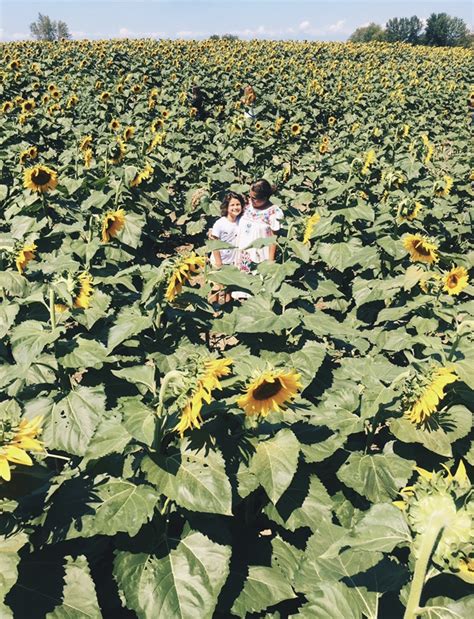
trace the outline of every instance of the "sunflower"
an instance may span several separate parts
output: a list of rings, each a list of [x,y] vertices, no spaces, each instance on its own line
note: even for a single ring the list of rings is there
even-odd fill
[[[23,113],[29,113],[33,111],[35,107],[35,101],[32,99],[31,99],[24,101],[21,105],[21,109]]]
[[[404,247],[410,254],[411,261],[416,262],[424,262],[430,264],[438,261],[438,248],[436,244],[432,242],[426,237],[416,234],[408,234],[405,238],[403,242]]]
[[[77,95],[74,94],[70,96],[67,102],[67,106],[66,106],[69,110],[72,106],[73,107],[78,103],[79,99]]]
[[[312,233],[315,226],[321,218],[318,213],[315,213],[309,217],[306,222],[305,227],[303,240],[303,244],[309,244]]]
[[[125,211],[122,209],[114,211],[108,211],[105,215],[102,221],[102,242],[107,243],[121,231],[125,224]]]
[[[446,273],[442,279],[444,284],[443,291],[447,292],[450,296],[457,295],[468,285],[468,281],[469,279],[467,270],[464,267],[460,266],[458,267],[453,267],[450,271]]]
[[[44,165],[41,164],[27,169],[24,173],[24,187],[40,193],[45,193],[50,190],[54,190],[58,183],[57,172]]]
[[[222,376],[227,376],[230,372],[231,359],[208,359],[203,364],[198,374],[196,383],[188,397],[185,405],[182,410],[180,420],[175,429],[182,436],[188,428],[196,427],[199,428],[202,422],[201,410],[204,401],[210,404],[212,390],[221,388],[219,380]]]
[[[1,107],[3,113],[7,113],[13,110],[14,105],[13,104],[11,101],[7,101],[2,105],[2,109]]]
[[[85,135],[81,140],[79,146],[80,151],[84,151],[90,147],[93,141],[93,137],[90,135]]]
[[[362,174],[364,175],[368,174],[371,165],[375,162],[376,158],[375,150],[371,149],[370,149],[366,154],[363,167],[362,170]]]
[[[328,119],[328,122],[329,126],[333,126],[336,122],[336,118],[332,116],[331,115]]]
[[[57,86],[53,83],[52,83],[48,85],[48,91],[51,92],[55,90],[57,90]]]
[[[290,128],[291,134],[294,136],[296,136],[300,134],[302,130],[302,126],[297,123],[293,123]]]
[[[199,273],[200,269],[204,268],[206,260],[204,257],[198,256],[195,254],[191,254],[188,256],[182,257],[176,264],[169,280],[165,294],[165,298],[168,302],[172,302],[181,292],[182,288],[184,282],[189,281],[192,276]]]
[[[90,298],[92,294],[93,290],[93,278],[88,272],[84,272],[79,274],[77,283],[78,285],[78,290],[77,295],[74,300],[73,304],[75,308],[87,309],[90,304]]]
[[[144,168],[137,173],[135,177],[130,184],[131,187],[136,187],[140,185],[144,180],[148,180],[152,175],[154,171],[154,169],[148,161]]]
[[[411,202],[407,205],[404,201],[400,203],[397,212],[397,219],[399,222],[408,221],[413,221],[417,217],[423,206],[419,201]]]
[[[111,96],[110,92],[106,91],[105,91],[100,94],[99,98],[101,102],[107,102],[111,97]]]
[[[36,243],[28,243],[23,246],[18,252],[15,257],[15,263],[17,270],[22,275],[29,261],[36,259],[35,258],[35,252],[37,248]]]
[[[84,166],[85,168],[89,169],[93,159],[93,152],[91,148],[87,148],[83,150]]]
[[[432,371],[416,398],[405,412],[405,417],[412,423],[416,425],[423,424],[436,410],[439,403],[443,398],[445,394],[444,389],[448,384],[456,382],[458,378],[452,367],[442,367]]]
[[[126,147],[123,141],[118,137],[117,141],[111,149],[111,156],[109,160],[110,163],[116,164],[120,163],[123,159],[125,155],[126,151]]]
[[[0,477],[6,481],[10,481],[11,475],[10,463],[15,464],[20,464],[28,466],[32,466],[33,462],[26,450],[43,451],[43,443],[36,438],[41,432],[42,417],[38,416],[29,421],[23,418],[19,425],[11,437],[7,442],[0,446]],[[5,432],[1,433],[5,438]]]
[[[285,121],[284,117],[277,117],[276,121],[275,122],[275,132],[278,133],[281,129]]]
[[[109,128],[114,131],[116,131],[120,129],[120,122],[116,119],[112,119],[109,124]]]
[[[126,127],[122,135],[123,139],[125,142],[129,140],[134,137],[135,131],[135,127],[131,126],[127,127]]]
[[[60,96],[60,91],[55,89],[56,90],[51,91],[51,97],[55,99],[59,99],[61,95]]]
[[[262,373],[248,384],[245,389],[245,393],[237,399],[237,404],[244,410],[247,415],[258,415],[265,416],[274,411],[284,410],[288,404],[296,395],[301,386],[299,374],[293,370],[288,371],[272,369]]]
[[[151,124],[151,129],[152,133],[156,133],[158,130],[163,128],[164,127],[164,123],[163,119],[159,118],[154,120],[153,120]]]

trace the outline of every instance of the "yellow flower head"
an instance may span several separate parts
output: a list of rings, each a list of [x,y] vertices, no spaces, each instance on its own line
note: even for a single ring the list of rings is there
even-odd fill
[[[116,119],[112,119],[109,124],[109,128],[114,131],[118,131],[119,130],[121,126],[120,122]]]
[[[397,221],[400,223],[404,221],[412,221],[417,218],[418,215],[423,207],[423,205],[419,202],[415,202],[411,201],[402,201],[399,206],[397,212]]]
[[[303,240],[303,244],[309,244],[313,230],[315,226],[321,218],[320,214],[315,213],[309,217],[306,222]]]
[[[297,123],[293,123],[290,128],[291,134],[294,136],[296,136],[300,134],[302,130],[302,126]]]
[[[32,168],[28,168],[24,173],[24,187],[39,193],[45,193],[53,189],[57,186],[58,182],[57,172],[46,166],[41,164]]]
[[[405,417],[412,423],[416,425],[421,425],[436,411],[439,403],[445,395],[444,388],[449,384],[456,382],[458,378],[452,367],[444,367],[433,370],[429,377],[428,381],[421,389],[421,390],[405,413]]]
[[[5,443],[0,446],[0,478],[6,481],[10,481],[11,477],[11,472],[10,463],[30,466],[34,463],[26,450],[43,451],[43,443],[36,438],[41,432],[42,417],[38,416],[30,421],[22,419],[18,427],[11,438]]]
[[[446,273],[442,279],[444,285],[442,290],[446,292],[451,296],[460,294],[460,293],[468,284],[469,279],[467,270],[461,266],[459,267],[453,267],[450,271]]]
[[[119,137],[116,142],[111,149],[110,156],[110,160],[109,158],[110,163],[116,164],[120,163],[123,159],[125,155],[127,149],[124,143]]]
[[[84,272],[78,275],[78,284],[79,288],[78,293],[73,302],[74,308],[87,309],[90,304],[90,298],[92,294],[93,290],[93,278],[88,272]]]
[[[193,254],[181,258],[175,266],[170,277],[165,294],[165,298],[168,302],[172,302],[181,292],[184,283],[190,280],[191,277],[198,274],[205,265],[206,258]]]
[[[233,360],[221,358],[222,359],[207,359],[202,365],[198,374],[196,383],[189,395],[181,413],[180,420],[175,429],[182,436],[187,429],[194,427],[200,428],[202,422],[201,409],[204,402],[210,403],[213,389],[221,389],[219,378],[230,374],[230,366]]]
[[[130,183],[130,187],[136,187],[140,185],[144,181],[149,179],[153,175],[154,169],[148,161],[142,170],[137,173],[135,177]]]
[[[80,150],[83,151],[91,147],[93,141],[93,137],[90,135],[85,135],[81,140],[79,146]]]
[[[24,271],[28,262],[35,258],[35,252],[37,247],[34,243],[26,244],[20,249],[15,258],[15,262],[17,269],[20,274],[23,274]]]
[[[266,416],[272,412],[284,410],[296,395],[301,386],[300,380],[301,376],[293,370],[288,371],[276,369],[272,369],[263,372],[246,386],[244,394],[237,399],[238,406],[242,408],[247,415],[257,415]]]
[[[370,149],[367,153],[365,157],[364,164],[362,170],[362,174],[366,175],[369,171],[370,167],[376,160],[376,155],[374,150]]]
[[[130,126],[126,128],[123,133],[123,140],[126,141],[132,139],[135,133],[135,127],[131,126]]]
[[[438,261],[438,248],[436,244],[432,242],[426,237],[416,234],[410,234],[405,237],[403,243],[404,247],[410,254],[411,261],[416,262],[424,262],[430,264]]]
[[[114,211],[108,211],[103,218],[102,223],[102,242],[107,243],[121,231],[125,224],[125,211],[122,209]]]

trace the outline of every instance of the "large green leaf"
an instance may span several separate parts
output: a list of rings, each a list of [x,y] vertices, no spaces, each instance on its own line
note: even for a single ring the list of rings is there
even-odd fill
[[[7,594],[15,583],[17,579],[17,568],[20,558],[18,551],[28,542],[28,537],[24,532],[19,532],[9,537],[3,537],[0,546],[0,614],[2,618],[8,619],[13,618],[13,614],[10,608],[4,604],[4,599]]]
[[[16,363],[27,366],[31,365],[47,345],[55,341],[61,335],[63,328],[57,328],[52,331],[46,330],[41,322],[32,320],[28,320],[23,322],[12,329],[11,338],[12,353]]]
[[[474,613],[474,595],[470,595],[458,600],[454,600],[447,597],[437,597],[429,599],[423,609],[423,617],[427,617],[429,619],[465,619]]]
[[[89,387],[79,386],[65,397],[55,403],[45,420],[43,432],[43,438],[46,444],[50,448],[61,450],[76,455],[85,455],[91,438],[105,410],[105,396],[103,387]]]
[[[139,397],[125,397],[119,399],[118,406],[123,418],[123,425],[133,438],[151,447],[154,438],[157,418],[155,412],[149,407],[143,403]]]
[[[231,486],[225,470],[225,462],[219,450],[213,449],[207,451],[203,448],[196,450],[183,442],[180,450],[174,450],[167,456],[145,457],[142,463],[142,468],[150,482],[156,486],[159,493],[165,495],[182,507],[194,511],[231,515]]]
[[[340,582],[323,582],[315,584],[308,596],[310,601],[302,607],[300,613],[294,616],[303,619],[377,619],[378,600],[379,594],[368,591],[364,588],[353,589]]]
[[[125,308],[118,315],[114,326],[109,330],[107,349],[111,351],[124,341],[133,336],[150,327],[152,323],[152,316],[143,316],[137,309],[131,308]]]
[[[370,501],[375,503],[394,500],[400,489],[405,486],[408,479],[412,473],[416,462],[402,458],[392,453],[369,455],[371,454],[352,453],[338,471],[337,476],[346,486],[355,490]]]
[[[260,442],[257,446],[256,451],[252,459],[251,469],[265,490],[272,503],[276,503],[288,487],[292,480],[297,468],[299,452],[299,444],[293,432],[289,429],[283,429],[278,432],[275,437],[265,441]]]
[[[163,558],[147,554],[133,554],[129,552],[118,552],[114,564],[114,577],[125,598],[127,607],[135,611],[139,619],[147,619],[179,617],[183,619],[212,618],[220,591],[228,575],[231,552],[230,548],[214,542],[199,532],[191,531],[172,549]]]
[[[54,610],[46,615],[46,619],[99,619],[103,616],[100,610],[97,599],[94,583],[92,579],[87,561],[84,556],[79,556],[74,559],[68,556],[65,568],[64,586],[61,605],[56,607]]]
[[[391,551],[395,547],[399,545],[410,545],[412,538],[405,517],[401,511],[393,505],[387,504],[378,504],[371,507],[357,524],[347,541],[352,548],[377,551]]]
[[[278,568],[251,565],[248,570],[248,574],[241,592],[232,607],[232,612],[239,617],[245,617],[252,613],[261,611],[282,601],[295,598],[296,596],[286,577],[281,572]]]

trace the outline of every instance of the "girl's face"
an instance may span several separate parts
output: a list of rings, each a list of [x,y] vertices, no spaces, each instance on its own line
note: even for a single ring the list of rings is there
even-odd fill
[[[233,220],[235,220],[242,212],[242,206],[240,202],[237,198],[231,198],[228,205],[228,217]]]
[[[265,207],[268,203],[268,198],[260,198],[256,197],[256,193],[251,190],[249,195],[251,203],[252,203],[253,207],[259,209]]]

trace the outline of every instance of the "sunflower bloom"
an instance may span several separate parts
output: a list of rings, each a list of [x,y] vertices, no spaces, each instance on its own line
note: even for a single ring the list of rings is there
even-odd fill
[[[125,155],[126,151],[126,147],[123,141],[119,138],[114,146],[112,147],[111,152],[110,163],[116,164],[120,163],[123,159]]]
[[[370,167],[376,160],[376,155],[374,150],[370,149],[367,153],[365,158],[364,163],[362,170],[362,174],[364,175],[368,174]]]
[[[122,136],[124,141],[128,141],[128,140],[132,139],[135,133],[135,127],[131,126],[127,126],[123,132],[123,136]]]
[[[300,134],[302,130],[302,126],[297,123],[293,123],[290,128],[291,134],[294,136],[296,136]]]
[[[25,244],[18,252],[15,258],[15,263],[17,270],[22,275],[28,263],[35,258],[35,252],[37,248],[36,243],[32,243],[28,244]]]
[[[301,376],[293,370],[288,371],[280,370],[267,370],[248,384],[245,389],[245,393],[237,399],[237,405],[244,410],[247,415],[257,415],[266,416],[270,413],[276,411],[284,410],[288,404],[296,395],[301,386],[300,380]]]
[[[400,223],[404,221],[411,221],[415,220],[423,207],[421,203],[416,201],[414,204],[412,202],[408,204],[403,202],[399,205],[397,213],[398,216],[397,219]]]
[[[24,187],[39,193],[45,193],[51,190],[54,190],[58,183],[57,172],[46,166],[41,164],[27,169],[24,173]]]
[[[143,169],[138,172],[135,177],[130,183],[130,187],[136,187],[140,185],[144,181],[149,179],[153,175],[154,169],[148,161]]]
[[[306,222],[303,240],[303,244],[309,244],[311,236],[313,232],[315,226],[321,218],[319,214],[315,213],[309,217]]]
[[[443,291],[447,292],[451,296],[460,294],[460,293],[468,284],[469,279],[467,270],[463,267],[453,267],[449,272],[445,274],[442,280],[444,284]]]
[[[43,443],[36,438],[41,432],[42,417],[38,416],[30,421],[23,419],[16,431],[8,442],[0,446],[0,478],[6,481],[10,481],[11,477],[11,472],[10,463],[28,466],[32,466],[33,462],[26,450],[32,450],[39,451],[43,450]]]
[[[80,151],[84,151],[92,146],[93,138],[91,135],[85,135],[81,140],[79,146]]]
[[[125,224],[125,211],[122,209],[114,211],[108,211],[105,215],[102,221],[102,242],[107,243],[121,231]]]
[[[416,234],[410,234],[406,236],[403,242],[404,247],[410,254],[411,261],[416,262],[424,262],[430,264],[438,261],[438,248],[436,244],[432,242],[426,237]]]
[[[171,275],[165,294],[165,298],[168,302],[172,302],[181,292],[184,282],[189,281],[192,276],[198,274],[201,269],[205,266],[205,258],[192,254],[191,255],[183,258],[176,265]]]
[[[219,378],[230,374],[231,359],[210,359],[205,361],[201,372],[199,373],[196,385],[193,389],[181,413],[180,421],[174,429],[182,436],[187,429],[194,427],[199,428],[202,422],[201,410],[203,402],[210,403],[213,389],[221,389]]]
[[[83,272],[78,277],[79,291],[73,303],[75,308],[86,309],[90,306],[90,298],[92,294],[93,290],[93,278],[89,273]]]
[[[444,368],[437,369],[433,372],[428,383],[423,389],[411,406],[405,413],[405,417],[412,423],[418,425],[423,424],[437,409],[438,404],[443,398],[445,394],[444,390],[447,385],[456,382],[458,378],[452,367]]]

